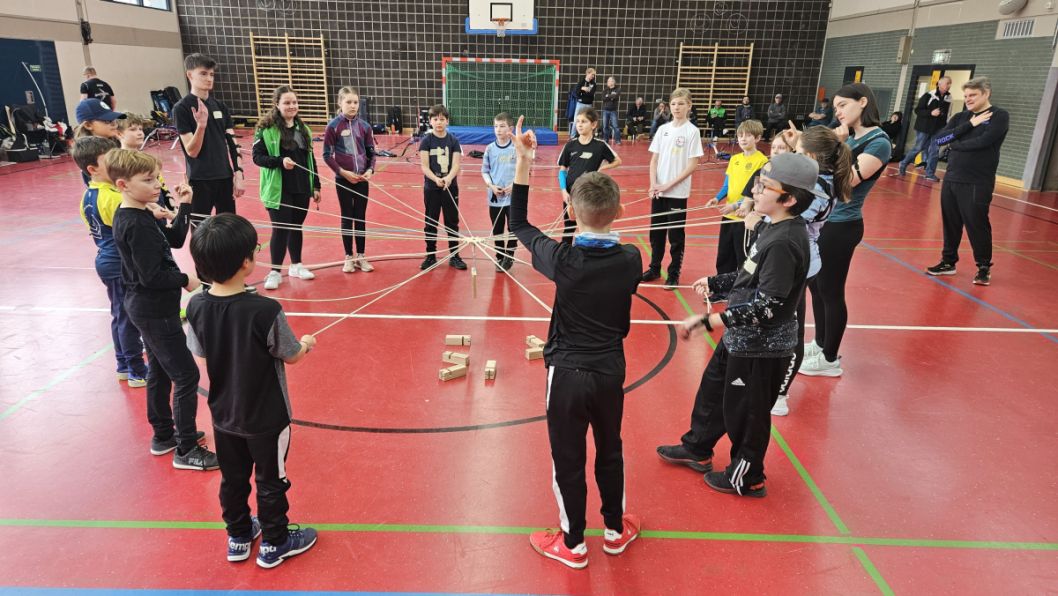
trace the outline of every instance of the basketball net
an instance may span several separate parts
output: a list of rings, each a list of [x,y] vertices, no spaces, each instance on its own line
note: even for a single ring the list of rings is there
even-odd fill
[[[505,37],[505,31],[507,22],[508,24],[508,19],[501,19],[494,19],[494,23],[496,23],[496,33],[498,38],[502,38]]]

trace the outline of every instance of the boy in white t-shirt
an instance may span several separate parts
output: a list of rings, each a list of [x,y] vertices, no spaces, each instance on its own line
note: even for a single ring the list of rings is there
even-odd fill
[[[670,242],[670,260],[665,289],[673,289],[678,285],[684,252],[686,211],[691,189],[691,177],[703,153],[699,129],[687,119],[692,103],[691,93],[686,88],[676,88],[670,96],[670,108],[673,120],[659,128],[652,141],[649,150],[652,154],[650,165],[651,227],[650,235],[651,263],[642,276],[643,283],[653,281],[661,277],[661,267],[664,256],[666,236]]]

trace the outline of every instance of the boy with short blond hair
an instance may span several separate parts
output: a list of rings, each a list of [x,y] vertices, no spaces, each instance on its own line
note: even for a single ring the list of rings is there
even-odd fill
[[[742,223],[742,217],[752,210],[752,190],[745,187],[751,179],[768,161],[768,157],[756,149],[764,131],[763,124],[757,120],[746,120],[739,124],[736,134],[741,153],[732,156],[726,171],[724,183],[716,197],[708,202],[707,206],[719,206],[725,221],[719,228],[718,250],[716,260],[716,275],[737,271],[746,258],[745,227]]]
[[[113,185],[106,172],[106,154],[113,149],[112,140],[88,135],[75,141],[71,154],[76,164],[90,179],[88,187],[84,193],[80,206],[81,215],[97,247],[95,267],[98,276],[106,287],[111,306],[111,329],[115,355],[117,360],[117,379],[127,381],[129,387],[146,387],[147,367],[143,358],[143,346],[139,331],[132,323],[124,307],[125,289],[121,274],[121,258],[115,242],[112,226],[115,214],[122,201],[122,196]]]
[[[158,177],[161,186],[161,190],[156,204],[162,209],[150,208],[158,219],[160,227],[171,248],[181,248],[185,241],[190,224],[191,207],[189,203],[175,203],[163,177],[160,173]],[[144,141],[144,129],[154,122],[148,118],[138,114],[126,113],[126,117],[115,121],[119,140],[123,149],[140,150]]]
[[[588,562],[584,538],[587,488],[585,483],[586,433],[591,425],[596,449],[595,476],[599,489],[605,526],[603,552],[619,555],[638,537],[641,523],[637,516],[625,513],[623,448],[620,434],[623,415],[625,367],[623,341],[629,332],[632,295],[636,293],[642,261],[639,251],[633,244],[621,244],[619,235],[610,228],[623,211],[618,185],[607,175],[593,171],[580,177],[571,190],[570,218],[577,221],[578,233],[571,245],[557,242],[527,221],[529,171],[536,139],[531,130],[522,135],[520,118],[514,141],[517,157],[511,203],[511,228],[532,255],[532,266],[557,285],[544,361],[548,368],[546,413],[553,464],[553,489],[559,505],[561,531],[532,532],[529,543],[539,554],[573,568],[584,568]]]
[[[512,144],[513,120],[508,113],[504,112],[494,117],[494,132],[497,140],[488,145],[484,152],[482,164],[482,176],[487,188],[489,211],[497,258],[497,270],[508,270],[514,265],[513,255],[518,241],[510,234],[509,225],[510,202],[515,164],[515,151]]]
[[[649,150],[652,155],[649,169],[651,206],[651,229],[650,233],[651,259],[649,267],[642,275],[642,281],[647,282],[660,278],[667,237],[670,244],[670,261],[665,289],[673,289],[678,285],[684,254],[686,211],[691,189],[691,177],[703,153],[699,129],[687,119],[692,105],[691,92],[684,88],[677,88],[671,93],[669,105],[673,120],[661,126],[653,137]]]
[[[196,427],[199,369],[188,349],[180,318],[180,290],[194,291],[200,284],[196,274],[181,272],[174,259],[169,245],[148,205],[154,204],[160,191],[158,176],[160,161],[152,155],[128,149],[115,149],[108,155],[106,167],[109,175],[122,195],[122,204],[114,216],[113,233],[121,258],[122,275],[126,288],[125,306],[131,319],[140,332],[145,344],[150,365],[147,381],[147,417],[154,430],[150,451],[152,455],[163,455],[174,451],[173,468],[191,470],[214,470],[218,468],[216,455],[198,443],[203,436]],[[181,201],[191,202],[191,188],[181,186]],[[170,390],[174,396],[170,405]]]

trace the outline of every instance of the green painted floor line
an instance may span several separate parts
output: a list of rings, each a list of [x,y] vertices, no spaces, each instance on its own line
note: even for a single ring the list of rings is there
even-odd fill
[[[819,544],[826,545],[879,546],[913,548],[941,548],[979,550],[997,550],[1058,552],[1058,543],[900,538],[787,534],[776,534],[658,530],[645,529],[641,535],[645,538],[679,540]],[[514,526],[466,525],[324,523],[305,523],[321,531],[355,533],[389,533],[515,535],[527,535],[542,528]],[[0,527],[93,529],[224,530],[225,524],[219,521],[116,520],[0,519]],[[590,536],[602,536],[602,529],[587,529],[586,534]]]
[[[56,376],[43,387],[32,392],[10,406],[0,413],[0,421],[3,421],[21,409],[30,402],[47,392],[103,355],[113,350],[113,344],[109,343],[81,361]]]
[[[691,315],[697,314],[685,299],[679,289],[672,291],[686,311]],[[649,245],[641,235],[636,235],[637,240],[647,253],[648,257],[652,257],[652,251]],[[702,333],[710,347],[715,350],[717,346],[715,341],[708,332],[703,330]],[[667,282],[668,276],[667,271],[662,270],[661,275]]]
[[[840,517],[793,451],[778,430],[772,425],[771,434],[776,443],[785,454],[801,478],[825,512],[830,520],[841,534],[850,534],[850,530]]]
[[[893,596],[894,592],[871,561],[864,550],[858,546],[851,548],[854,554],[865,569],[880,591],[885,596]]]

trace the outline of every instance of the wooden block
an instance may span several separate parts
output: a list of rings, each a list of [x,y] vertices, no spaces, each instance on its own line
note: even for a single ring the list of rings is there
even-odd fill
[[[446,351],[442,353],[442,360],[447,363],[463,365],[466,366],[470,364],[470,359],[468,354],[451,351]]]
[[[496,376],[496,360],[487,360],[485,366],[485,380],[495,380]]]
[[[446,381],[457,378],[466,376],[467,372],[467,366],[458,364],[450,367],[439,370],[439,379],[442,381]]]
[[[535,347],[526,349],[525,354],[527,360],[534,360],[543,358],[543,347]]]
[[[534,335],[530,335],[526,337],[526,345],[531,348],[543,348],[547,343]]]
[[[471,335],[445,335],[445,345],[458,346],[467,346],[471,345]]]

